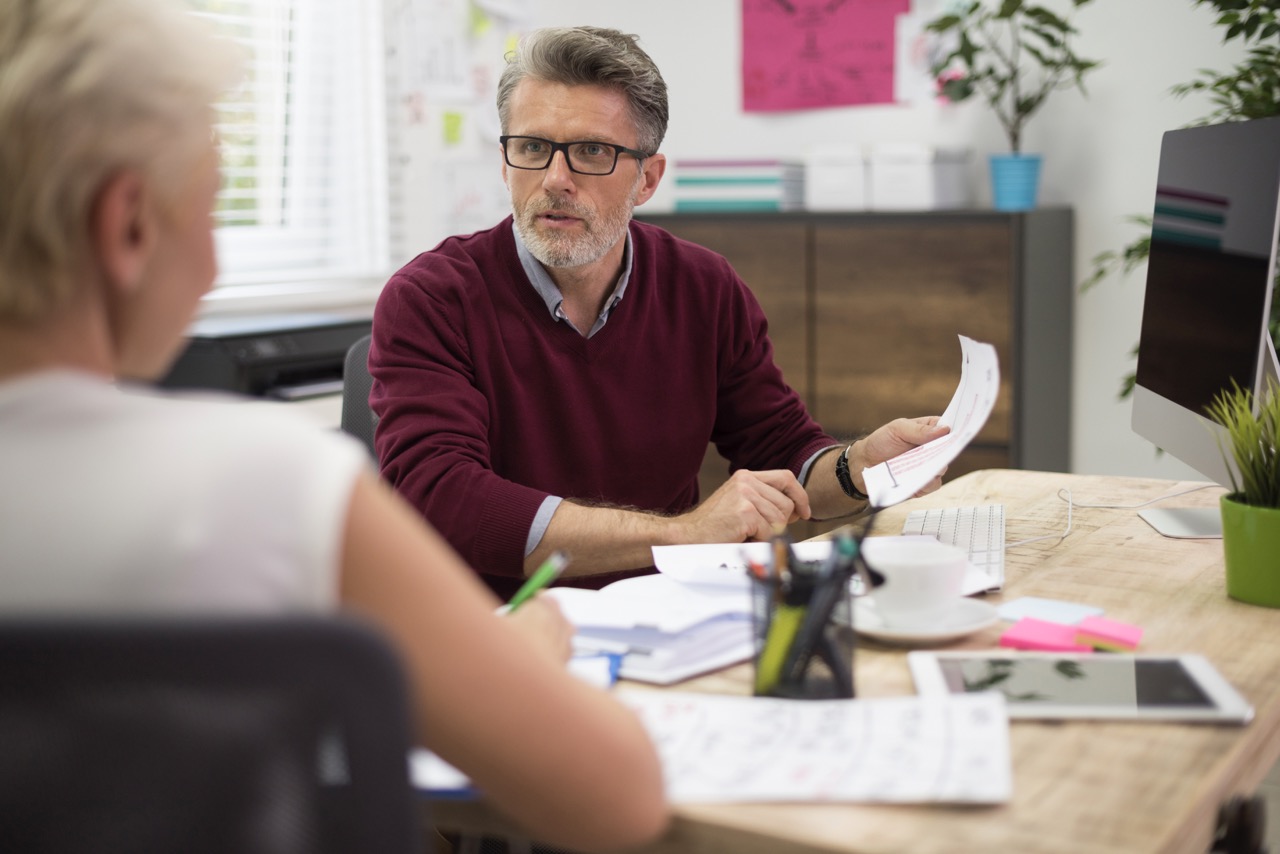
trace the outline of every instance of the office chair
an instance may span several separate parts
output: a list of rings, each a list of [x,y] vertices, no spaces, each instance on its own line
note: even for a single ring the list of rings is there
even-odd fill
[[[423,852],[428,844],[426,827],[409,784],[407,754],[411,742],[406,689],[397,658],[372,630],[346,618],[284,617],[130,620],[0,620],[0,850],[60,854],[64,852],[161,852],[253,854]]]
[[[369,397],[372,381],[367,365],[371,336],[367,335],[358,340],[349,348],[344,360],[341,429],[364,442],[371,456],[376,460],[374,448],[374,429],[378,419],[369,406]]]

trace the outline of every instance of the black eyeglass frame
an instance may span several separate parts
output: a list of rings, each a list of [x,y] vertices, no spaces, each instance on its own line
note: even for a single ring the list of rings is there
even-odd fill
[[[513,168],[531,171],[540,171],[549,168],[557,152],[562,152],[569,170],[576,174],[599,176],[607,176],[616,171],[619,156],[624,153],[642,161],[650,157],[648,153],[621,145],[595,140],[582,140],[558,142],[539,137],[523,135],[503,135],[498,138],[503,149],[505,162]],[[603,146],[614,150],[614,159],[611,168],[606,172],[587,172],[577,169],[569,152],[569,147],[582,144]],[[512,163],[507,148],[508,140],[532,140],[547,144],[550,148],[550,152],[544,165],[538,167],[522,166]]]

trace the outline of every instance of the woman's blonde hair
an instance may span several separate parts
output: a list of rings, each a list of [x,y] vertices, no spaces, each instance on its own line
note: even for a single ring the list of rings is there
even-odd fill
[[[0,319],[25,321],[37,319],[66,303],[90,261],[89,220],[94,199],[106,180],[123,169],[138,169],[166,200],[171,200],[206,143],[213,101],[237,81],[242,53],[229,42],[213,37],[202,21],[171,0],[0,0],[5,8],[0,15]]]

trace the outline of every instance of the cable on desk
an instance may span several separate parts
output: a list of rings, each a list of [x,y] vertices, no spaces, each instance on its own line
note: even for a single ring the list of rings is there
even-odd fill
[[[1067,521],[1065,531],[1060,535],[1044,535],[1006,544],[1005,550],[1039,541],[1054,539],[1060,542],[1071,533],[1073,521],[1073,507],[1092,509],[1140,509],[1149,505],[1219,485],[1211,483],[1207,483],[1177,492],[1157,497],[1144,502],[1128,505],[1075,503],[1073,499],[1070,489],[1065,487],[1058,490],[1057,496],[1067,503]]]
[[[1077,504],[1080,508],[1099,509],[1140,509],[1155,503],[1174,498],[1205,489],[1219,487],[1216,483],[1205,483],[1181,491],[1157,497],[1141,503],[1127,505],[1105,504]],[[1059,490],[1060,497],[1063,490]]]

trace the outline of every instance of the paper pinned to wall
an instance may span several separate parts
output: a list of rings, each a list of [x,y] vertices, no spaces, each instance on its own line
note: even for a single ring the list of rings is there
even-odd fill
[[[909,11],[910,0],[742,0],[742,78],[744,111],[776,111],[863,104],[891,103],[894,99],[895,46],[895,18]]]
[[[998,358],[994,346],[961,335],[962,366],[960,383],[938,423],[951,427],[951,433],[863,471],[867,494],[874,507],[887,507],[912,497],[942,472],[961,452],[984,426],[998,397],[1000,380]]]

